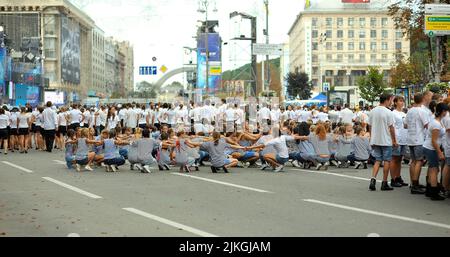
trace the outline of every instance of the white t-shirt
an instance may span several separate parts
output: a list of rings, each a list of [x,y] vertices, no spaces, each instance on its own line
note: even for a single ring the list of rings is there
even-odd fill
[[[425,138],[426,125],[430,122],[430,117],[426,110],[420,107],[412,107],[408,112],[406,116],[406,121],[408,133],[407,140],[407,144],[410,146],[422,146],[424,142]]]
[[[281,109],[275,108],[272,110],[271,110],[270,114],[270,118],[273,122],[274,123],[278,123],[280,120],[281,113],[280,110]]]
[[[78,109],[74,109],[69,112],[70,116],[70,118],[71,124],[80,123],[82,118],[82,112]]]
[[[107,126],[107,130],[115,129],[120,121],[119,117],[116,115],[114,116],[110,116],[112,117],[108,118]]]
[[[319,121],[324,122],[328,121],[329,120],[328,113],[323,112],[319,112],[317,115]]]
[[[352,124],[353,126],[353,119],[355,116],[353,112],[350,109],[346,108],[342,110],[341,110],[339,114],[339,118],[341,118],[341,122],[345,124]]]
[[[166,111],[167,115],[167,123],[173,125],[177,124],[176,123],[176,113],[174,109],[170,109]]]
[[[148,110],[144,110],[140,109],[137,111],[139,111],[138,113],[139,117],[138,124],[143,125],[141,124],[145,124],[147,123],[146,119],[149,114]]]
[[[15,129],[17,129],[17,119],[19,115],[19,113],[15,112],[11,112],[10,117],[10,128]]]
[[[394,120],[394,125],[396,137],[397,141],[399,145],[407,145],[408,130],[404,128],[405,121],[406,119],[406,115],[404,112],[400,112],[396,110],[393,110]]]
[[[312,119],[312,113],[311,111],[303,110],[299,112],[299,116],[297,116],[298,123],[299,122],[306,122],[311,119]]]
[[[372,127],[371,131],[371,135],[370,144],[378,146],[392,146],[393,144],[390,132],[389,127],[394,125],[394,117],[391,111],[387,108],[383,106],[378,106],[372,110],[371,114],[369,118],[369,123]]]
[[[444,149],[445,155],[446,157],[450,157],[450,114],[446,114],[448,115],[442,119],[442,124],[443,122],[444,127],[446,130],[446,135],[443,142]]]
[[[59,112],[61,113],[57,114],[57,118],[58,120],[59,126],[67,126],[67,121],[66,117],[67,113],[65,112]]]
[[[134,108],[133,109],[129,109],[127,112],[126,126],[129,128],[136,128],[138,124],[138,110]]]
[[[237,114],[235,110],[236,109],[232,109],[230,108],[225,111],[225,121],[230,122],[234,122],[237,118]]]
[[[428,149],[431,150],[435,150],[435,149],[432,144],[432,131],[435,130],[439,130],[439,136],[437,140],[437,142],[439,146],[442,144],[442,140],[446,133],[445,127],[438,121],[435,119],[433,119],[428,125],[428,130],[427,128],[425,143],[424,141],[423,147]]]
[[[9,125],[10,124],[9,117],[5,114],[1,114],[0,117],[0,129],[6,129]]]
[[[272,145],[275,149],[278,155],[282,158],[289,158],[289,153],[286,141],[292,141],[295,139],[291,136],[283,135],[282,136],[275,138],[263,144],[266,146],[268,146]]]
[[[270,110],[266,107],[264,107],[259,110],[259,121],[263,120],[267,120],[271,118],[270,115]]]
[[[18,116],[19,120],[18,128],[29,128],[29,126],[28,122],[30,118],[31,114],[30,116],[31,113],[22,113]]]

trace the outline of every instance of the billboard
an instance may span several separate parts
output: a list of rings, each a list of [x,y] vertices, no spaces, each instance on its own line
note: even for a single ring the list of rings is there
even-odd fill
[[[342,0],[342,3],[370,3],[370,0]]]
[[[44,101],[46,104],[49,100],[50,101],[55,105],[64,105],[65,103],[65,96],[64,92],[49,91],[45,91],[44,94]]]
[[[40,95],[40,91],[38,86],[30,86],[22,84],[15,84],[15,105],[19,105],[24,106],[28,103],[35,107],[39,104]]]
[[[221,39],[218,33],[203,33],[199,35],[198,41],[197,62],[197,88],[202,89],[204,93],[213,94],[219,90],[221,86]],[[206,35],[208,35],[209,67],[209,72],[208,87],[207,89],[206,82]]]
[[[2,97],[5,93],[6,90],[5,85],[6,71],[7,63],[6,52],[6,48],[1,48],[0,46],[0,97]]]
[[[69,19],[67,16],[63,15],[61,17],[61,53],[62,61],[61,59],[62,78],[63,82],[70,82],[74,84],[80,84],[80,25],[72,19]]]

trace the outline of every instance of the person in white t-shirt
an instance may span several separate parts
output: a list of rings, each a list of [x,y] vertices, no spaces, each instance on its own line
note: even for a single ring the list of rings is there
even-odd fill
[[[127,128],[131,128],[133,131],[133,133],[135,129],[138,125],[138,118],[139,112],[137,108],[136,110],[136,105],[134,104],[130,105],[127,111],[126,122],[126,126]]]
[[[76,131],[80,126],[84,119],[83,113],[78,109],[78,105],[76,104],[74,104],[72,108],[73,109],[69,111],[69,114],[70,128]]]
[[[345,124],[349,124],[353,125],[353,121],[355,117],[355,115],[352,110],[349,109],[349,104],[345,104],[345,108],[341,111],[340,110],[339,117],[341,122]]]
[[[450,195],[450,115],[448,112],[447,114],[442,120],[442,124],[443,124],[446,131],[445,136],[443,140],[443,145],[446,161],[445,159],[445,164],[444,168],[442,172],[442,185],[444,188],[446,192],[447,197],[449,197]],[[449,102],[447,101],[443,101],[447,103]]]
[[[442,119],[446,116],[449,110],[449,106],[445,103],[438,103],[435,108],[430,106],[433,110],[435,118],[431,120],[428,126],[425,141],[423,145],[424,149],[424,153],[426,157],[428,164],[429,169],[428,172],[427,190],[426,195],[432,199],[430,200],[444,200],[447,199],[439,194],[440,190],[438,186],[438,175],[440,168],[440,161],[445,161],[445,156],[441,149],[442,141],[446,133],[445,127],[442,123]]]
[[[373,109],[369,117],[369,123],[372,129],[370,143],[372,147],[373,151],[372,153],[376,160],[373,169],[369,188],[372,192],[376,190],[376,178],[382,161],[383,163],[383,178],[381,188],[382,191],[394,190],[389,186],[387,181],[390,169],[390,163],[392,159],[392,151],[393,147],[397,147],[398,145],[395,135],[394,120],[392,112],[388,108],[392,105],[393,97],[390,93],[383,93],[380,97],[380,105]]]
[[[401,96],[396,96],[394,99],[394,108],[396,108],[392,111],[394,118],[394,124],[395,132],[398,143],[398,147],[394,148],[392,153],[393,157],[391,164],[391,175],[392,173],[391,186],[396,187],[409,186],[403,180],[401,176],[401,162],[407,151],[407,143],[408,131],[405,127],[406,115],[403,111],[404,105],[404,98]]]

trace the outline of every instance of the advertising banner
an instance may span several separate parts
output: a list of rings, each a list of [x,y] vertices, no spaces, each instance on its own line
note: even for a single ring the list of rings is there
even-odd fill
[[[46,103],[49,101],[53,102],[51,103],[58,106],[60,105],[64,105],[65,103],[65,96],[64,92],[49,91],[45,91],[44,94],[44,102]]]
[[[62,78],[64,82],[70,82],[74,84],[80,84],[80,27],[78,23],[71,19],[66,16],[62,15],[61,18],[61,53],[62,61],[61,59]]]
[[[28,103],[32,105],[34,107],[38,106],[40,97],[39,87],[35,86],[30,86],[22,84],[15,84],[15,98],[16,102],[15,105],[18,105],[23,106]]]
[[[197,64],[198,62],[197,81],[197,88],[202,89],[204,93],[213,94],[219,90],[221,85],[221,39],[218,33],[208,33],[208,44],[209,58],[208,62],[209,70],[208,89],[206,83],[206,33],[201,33],[198,39]]]
[[[0,46],[0,97],[4,97],[2,96],[4,95],[6,90],[5,87],[6,69],[6,63],[7,65],[6,58],[6,48],[1,48]]]

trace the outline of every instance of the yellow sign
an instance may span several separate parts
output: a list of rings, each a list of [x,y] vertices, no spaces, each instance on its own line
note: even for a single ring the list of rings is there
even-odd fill
[[[442,32],[449,32],[450,35],[450,16],[448,15],[426,15],[425,18],[425,31],[433,31],[437,33],[435,34],[439,34],[442,35]]]
[[[221,67],[219,66],[214,66],[210,67],[210,75],[221,75]]]
[[[163,65],[162,67],[161,65],[160,71],[164,73],[169,69],[167,67]]]

